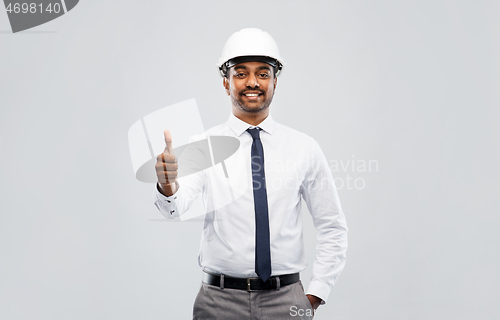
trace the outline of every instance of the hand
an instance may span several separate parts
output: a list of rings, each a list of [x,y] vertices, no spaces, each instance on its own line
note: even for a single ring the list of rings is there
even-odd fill
[[[314,313],[319,306],[320,306],[322,299],[317,297],[313,295],[307,294],[306,296],[309,300],[314,311]]]
[[[178,167],[177,160],[175,156],[172,151],[172,138],[169,130],[165,130],[164,135],[166,146],[164,152],[157,157],[157,162],[155,167],[159,185],[160,192],[166,196],[171,196],[177,191],[178,187],[178,183],[176,180]]]

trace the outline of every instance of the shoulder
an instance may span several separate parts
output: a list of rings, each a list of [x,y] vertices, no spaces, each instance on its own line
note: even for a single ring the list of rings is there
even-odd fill
[[[289,127],[280,123],[275,123],[275,133],[281,144],[285,145],[287,148],[291,146],[293,149],[296,156],[300,157],[313,166],[318,163],[325,161],[325,156],[320,146],[316,140],[312,137],[305,133]]]
[[[205,131],[204,134],[205,136],[209,135],[213,135],[222,134],[226,133],[226,132],[229,127],[227,123],[223,123],[218,125],[217,125],[210,128]]]
[[[312,146],[318,145],[317,144],[316,140],[307,134],[287,126],[275,121],[275,133],[281,137],[287,140],[294,141],[295,143],[299,142],[302,144]]]
[[[197,141],[202,140],[207,138],[207,136],[216,135],[223,135],[227,133],[227,123],[222,123],[222,124],[214,126],[208,129],[204,132],[196,135],[191,136],[190,141]]]

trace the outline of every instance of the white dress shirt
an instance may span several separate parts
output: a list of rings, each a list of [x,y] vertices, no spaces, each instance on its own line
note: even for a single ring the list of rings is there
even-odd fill
[[[301,197],[305,200],[317,232],[317,253],[313,264],[312,277],[306,292],[322,299],[324,304],[332,288],[345,265],[347,244],[347,225],[327,161],[317,142],[305,134],[275,122],[270,115],[257,126],[261,128],[260,136],[264,151],[264,162],[269,214],[272,276],[299,272],[305,269],[307,265],[304,252],[301,210]],[[203,139],[207,136],[222,135],[238,138],[241,142],[237,153],[225,161],[227,177],[224,172],[221,164],[194,174],[179,179],[179,189],[172,197],[163,196],[155,187],[154,198],[155,205],[166,218],[176,218],[183,214],[200,194],[207,211],[204,224],[198,261],[200,266],[212,271],[235,277],[257,277],[255,270],[255,218],[251,170],[251,147],[253,140],[251,136],[246,130],[252,126],[231,114],[227,122],[208,130],[193,140]]]

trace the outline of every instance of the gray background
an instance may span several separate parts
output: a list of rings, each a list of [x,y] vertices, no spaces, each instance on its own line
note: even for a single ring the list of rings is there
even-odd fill
[[[339,183],[349,177],[363,179],[365,188],[340,188],[339,192],[350,230],[347,264],[326,305],[320,308],[315,319],[497,319],[500,283],[498,249],[499,133],[500,2],[496,1],[169,1],[90,0],[81,2],[71,12],[51,22],[18,34],[11,33],[5,10],[0,9],[0,195],[0,319],[189,319],[202,274],[196,262],[202,222],[166,222],[151,202],[152,186],[135,181],[128,151],[127,129],[142,116],[168,105],[196,97],[206,129],[226,120],[231,109],[214,66],[227,36],[244,27],[261,27],[276,39],[287,63],[271,107],[274,118],[317,139],[330,163],[375,160],[379,167],[366,172],[353,168],[332,170]],[[305,233],[309,262],[314,258],[315,231],[305,210]],[[310,275],[310,266],[302,275],[306,285]]]

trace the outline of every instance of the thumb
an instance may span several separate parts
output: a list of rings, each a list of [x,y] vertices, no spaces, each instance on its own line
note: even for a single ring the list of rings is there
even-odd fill
[[[172,154],[173,154],[172,145],[172,139],[170,131],[167,129],[165,130],[164,131],[164,138],[166,146],[165,149],[165,153]]]

